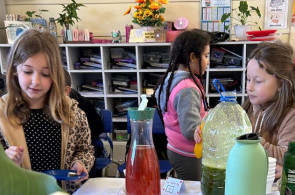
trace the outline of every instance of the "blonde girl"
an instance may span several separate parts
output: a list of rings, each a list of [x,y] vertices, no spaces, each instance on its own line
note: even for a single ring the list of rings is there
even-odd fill
[[[62,186],[71,193],[75,191],[80,184],[80,181],[88,178],[88,172],[94,163],[93,148],[91,145],[90,132],[85,113],[78,108],[77,102],[67,97],[65,93],[65,85],[64,76],[59,47],[57,41],[47,32],[40,32],[36,30],[28,30],[21,34],[13,44],[10,51],[7,63],[8,68],[7,73],[7,95],[2,96],[0,100],[0,140],[8,156],[17,164],[26,169],[31,169],[35,171],[43,171],[51,169],[69,169],[76,170],[79,176],[83,171],[86,176],[79,179],[78,181],[62,183]]]

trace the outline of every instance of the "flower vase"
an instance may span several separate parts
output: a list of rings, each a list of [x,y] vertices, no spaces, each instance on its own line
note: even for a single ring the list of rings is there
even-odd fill
[[[141,29],[145,31],[153,31],[157,29],[157,27],[153,26],[141,26]]]
[[[67,23],[62,30],[61,35],[62,33],[63,43],[68,43],[66,42],[70,41],[68,36],[70,35],[68,34],[70,29],[69,30],[69,26]]]

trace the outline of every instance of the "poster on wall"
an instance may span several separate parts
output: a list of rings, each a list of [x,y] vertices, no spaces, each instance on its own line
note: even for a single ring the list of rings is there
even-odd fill
[[[230,18],[229,20],[222,23],[221,21],[220,21],[223,14],[226,13],[230,13],[231,11],[231,0],[202,0],[201,7],[201,29],[206,31],[213,32],[224,32],[225,30],[225,26],[230,24]]]
[[[283,28],[287,28],[288,9],[288,0],[266,0],[265,17],[265,26],[264,28],[268,29],[275,28],[273,29]]]

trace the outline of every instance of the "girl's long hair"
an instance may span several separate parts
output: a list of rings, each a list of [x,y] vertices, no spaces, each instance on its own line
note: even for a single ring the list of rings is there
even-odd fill
[[[25,62],[29,58],[40,53],[45,53],[47,63],[49,67],[52,84],[50,89],[49,89],[43,110],[52,119],[57,122],[72,126],[74,118],[72,113],[70,110],[70,106],[65,93],[65,83],[63,70],[63,66],[61,60],[60,50],[57,42],[51,34],[47,32],[42,32],[33,29],[23,32],[16,40],[10,50],[7,63],[8,68],[7,75],[7,87],[8,97],[5,110],[5,114],[8,119],[15,117],[19,118],[21,123],[25,123],[28,119],[30,110],[29,107],[29,100],[24,96],[19,84],[17,73],[17,66]]]
[[[267,103],[269,105],[265,114],[264,120],[261,131],[262,135],[266,136],[270,138],[277,133],[279,127],[284,118],[291,108],[294,107],[295,97],[295,79],[294,60],[293,51],[290,45],[279,42],[263,42],[258,45],[252,52],[248,60],[253,59],[257,60],[260,67],[261,68],[265,69],[268,74],[275,75],[277,79],[281,82],[281,86],[276,95],[272,101]],[[252,113],[252,105],[248,97],[243,105],[243,107],[246,111]]]
[[[181,63],[184,67],[188,67],[190,75],[196,85],[199,89],[205,106],[205,110],[207,110],[207,103],[205,95],[203,91],[202,80],[202,68],[201,63],[202,65],[202,59],[201,57],[206,45],[210,45],[210,37],[208,33],[204,31],[196,29],[192,29],[184,32],[179,35],[174,42],[172,48],[171,60],[169,66],[167,70],[155,88],[155,89],[159,88],[158,99],[157,105],[159,110],[161,110],[160,99],[166,77],[168,76],[169,72],[171,72],[171,76],[169,78],[168,83],[165,94],[166,92],[165,113],[167,110],[167,103],[169,99],[170,93],[170,88],[174,77],[174,73],[178,68]],[[199,60],[199,67],[201,82],[199,83],[196,79],[191,70],[190,63],[190,54],[193,53]]]

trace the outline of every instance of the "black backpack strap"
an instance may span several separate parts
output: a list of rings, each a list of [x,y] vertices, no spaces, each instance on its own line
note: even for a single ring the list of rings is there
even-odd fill
[[[127,159],[126,158],[129,151],[130,146],[131,142],[131,136],[130,136],[126,144],[126,148],[125,157],[125,163]]]
[[[162,110],[158,107],[156,98],[155,94],[155,90],[154,92],[151,96],[150,101],[148,103],[148,107],[155,107],[153,108],[157,109],[159,116],[163,125],[164,125]]]

